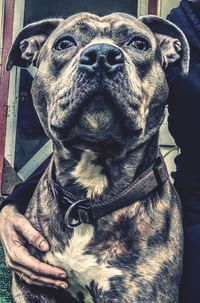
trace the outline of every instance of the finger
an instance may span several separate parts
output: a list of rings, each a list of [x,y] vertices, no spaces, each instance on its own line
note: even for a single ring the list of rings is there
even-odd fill
[[[25,276],[24,275],[23,280],[24,282],[30,285],[38,286],[42,287],[46,287],[58,289],[57,287],[50,285],[45,284],[31,280],[31,279]]]
[[[16,250],[15,256],[15,260],[11,259],[12,262],[17,265],[21,265],[21,266],[26,268],[37,275],[63,279],[67,278],[67,274],[63,269],[56,267],[50,265],[46,263],[40,261],[36,258],[30,255],[30,253],[23,247],[18,251]]]
[[[38,286],[43,287],[47,287],[52,288],[59,289],[59,288],[53,285],[44,284],[44,283],[32,280],[32,279],[25,275],[24,274],[22,278],[19,279],[22,281],[30,285]],[[22,273],[15,271],[15,272],[20,278],[22,275]]]
[[[49,249],[49,245],[45,238],[37,231],[25,217],[21,217],[21,219],[17,221],[16,227],[15,225],[17,231],[21,233],[21,234],[31,245],[40,250],[44,252],[48,251]]]
[[[20,266],[14,266],[13,270],[14,270],[15,274],[16,272],[20,277],[23,273],[23,275],[29,278],[32,282],[41,283],[44,285],[49,286],[54,286],[58,288],[60,288],[67,289],[68,285],[65,281],[59,280],[55,280],[48,277],[38,276],[40,275],[35,274],[32,272]]]
[[[24,247],[23,243],[17,242],[15,242],[15,250],[10,250],[6,248],[5,247],[5,252],[7,256],[7,263],[9,268],[13,269],[14,266],[19,265],[20,265],[25,268],[28,269],[34,273],[37,273],[38,275],[56,278],[59,279],[66,279],[67,277],[67,273],[62,269],[58,267],[55,267],[39,261],[39,260],[34,257],[31,256],[28,250]]]

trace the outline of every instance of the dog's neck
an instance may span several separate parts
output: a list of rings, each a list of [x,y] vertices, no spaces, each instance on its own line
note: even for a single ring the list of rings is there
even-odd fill
[[[72,192],[76,195],[79,194],[86,197],[95,199],[95,197],[108,198],[108,197],[119,193],[132,182],[142,173],[151,166],[154,162],[158,153],[158,138],[156,135],[150,142],[126,153],[123,157],[116,157],[110,154],[100,155],[90,150],[81,151],[79,150],[68,150],[60,148],[56,146],[54,148],[55,178],[62,188]]]

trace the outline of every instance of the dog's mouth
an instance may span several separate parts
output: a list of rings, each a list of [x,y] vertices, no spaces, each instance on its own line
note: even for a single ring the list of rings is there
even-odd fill
[[[67,128],[53,125],[53,129],[56,133],[56,135],[62,143],[65,148],[76,148],[85,150],[86,149],[90,149],[96,152],[101,153],[109,152],[114,153],[118,152],[123,149],[124,143],[126,137],[133,137],[133,130],[129,130],[124,128],[123,120],[124,118],[118,110],[114,101],[106,93],[97,93],[99,94],[94,94],[90,97],[77,108],[74,110],[72,122]]]
[[[120,119],[117,119],[117,114],[113,105],[112,102],[107,95],[103,94],[96,94],[98,95],[93,95],[79,111],[74,124],[68,131],[68,140],[65,140],[63,145],[67,147],[72,146],[81,149],[87,148],[100,153],[116,151],[120,149],[122,143],[120,139],[122,136],[122,128],[120,124]]]
[[[113,140],[114,141],[108,141],[104,140],[100,141],[89,141],[85,139],[80,138],[76,138],[76,139],[68,141],[67,140],[62,142],[63,146],[68,149],[70,148],[74,148],[80,150],[86,150],[86,149],[94,151],[95,153],[102,154],[120,154],[122,151],[124,146],[120,143]]]
[[[100,139],[107,140],[109,136],[110,132],[118,122],[117,121],[117,116],[115,110],[115,108],[112,103],[108,96],[100,94],[101,95],[96,95],[92,96],[89,100],[83,107],[80,112],[76,125],[79,129],[79,131],[83,137],[88,136],[94,140],[96,135],[96,139]]]

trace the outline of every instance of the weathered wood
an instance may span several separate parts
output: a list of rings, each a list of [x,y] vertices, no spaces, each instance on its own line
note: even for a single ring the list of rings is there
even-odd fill
[[[137,13],[138,17],[141,16],[147,15],[148,13],[148,6],[149,0],[138,0],[137,5],[138,5],[137,8]]]
[[[2,63],[1,59],[2,61],[2,57],[3,41],[3,30],[4,18],[4,14],[5,0],[3,1],[4,0],[0,1],[0,74],[1,72]]]
[[[22,181],[18,175],[15,171],[14,168],[12,168],[8,161],[4,159],[4,169],[2,185],[2,195],[9,195],[12,191],[15,185],[21,182],[23,182]]]
[[[157,15],[158,9],[158,0],[149,0],[148,5],[148,14],[155,15]]]
[[[25,180],[44,162],[50,155],[53,151],[52,141],[50,140],[44,145],[43,145],[41,149],[22,167],[18,172],[19,177],[24,181]]]
[[[5,151],[4,156],[14,168],[15,154],[16,132],[17,126],[17,122],[18,104],[19,96],[20,74],[20,68],[14,67],[10,72],[9,90],[8,95],[7,111],[6,132]],[[25,0],[15,0],[14,11],[13,26],[12,43],[17,35],[23,27],[24,19],[24,12]]]
[[[158,15],[164,18],[168,15],[172,8],[174,8],[178,6],[180,2],[180,0],[169,0],[171,1],[167,0],[168,1],[164,0],[159,0],[158,3]]]
[[[1,91],[0,98],[0,193],[2,189],[3,166],[4,164],[4,157],[5,137],[6,123],[7,101],[8,97],[9,79],[9,74],[6,70],[5,65],[6,67],[7,55],[10,49],[12,42],[13,17],[14,15],[14,0],[5,1],[5,3],[4,20],[3,39],[2,62],[2,65],[0,81],[0,93]]]

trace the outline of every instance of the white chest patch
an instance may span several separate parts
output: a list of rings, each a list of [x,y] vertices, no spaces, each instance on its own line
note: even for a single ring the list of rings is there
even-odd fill
[[[110,278],[122,275],[122,272],[118,269],[112,267],[106,263],[99,264],[96,257],[86,252],[87,246],[93,237],[94,229],[92,225],[82,224],[75,228],[73,235],[68,245],[63,253],[57,252],[50,252],[46,254],[45,259],[51,264],[63,268],[68,274],[70,286],[68,290],[75,298],[77,291],[82,291],[87,298],[86,302],[92,302],[89,293],[86,288],[93,281],[99,285],[97,286],[104,291],[108,291],[110,287]]]
[[[71,174],[75,178],[76,182],[86,189],[87,189],[87,198],[93,198],[93,197],[101,195],[107,186],[108,185],[108,181],[106,176],[102,173],[102,169],[104,169],[99,165],[94,163],[94,162],[97,158],[97,157],[94,152],[90,151],[91,150],[87,150],[85,151],[84,151],[79,162],[76,166],[74,170]]]

